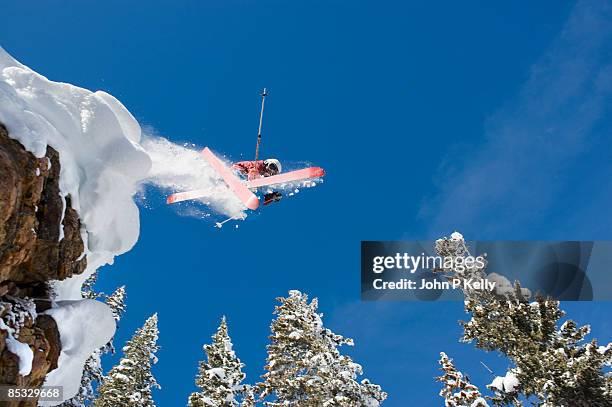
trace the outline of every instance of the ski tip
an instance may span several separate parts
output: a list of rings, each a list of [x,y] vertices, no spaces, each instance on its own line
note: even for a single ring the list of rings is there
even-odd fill
[[[254,195],[250,197],[245,204],[245,205],[248,209],[255,210],[258,208],[260,203],[258,198]]]
[[[169,197],[168,195],[166,202],[167,204],[171,204],[175,202],[176,198],[175,195],[170,195]]]
[[[323,168],[319,167],[313,167],[313,178],[323,177],[325,175],[325,171]]]

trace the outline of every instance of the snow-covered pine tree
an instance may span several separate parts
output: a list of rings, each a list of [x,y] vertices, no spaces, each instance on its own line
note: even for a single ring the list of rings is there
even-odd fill
[[[246,376],[242,371],[243,365],[234,352],[225,317],[223,317],[217,331],[212,337],[212,343],[203,346],[207,361],[199,362],[199,370],[195,382],[200,391],[191,394],[188,400],[189,407],[234,407],[239,405],[237,399],[245,390],[242,382]]]
[[[305,407],[337,406],[348,407],[376,407],[387,397],[380,387],[365,380],[357,383],[356,378],[363,373],[361,366],[353,362],[350,357],[340,354],[338,347],[342,345],[353,345],[353,341],[336,334],[323,327],[322,314],[317,313],[318,303],[314,298],[309,304],[307,295],[293,289],[287,298],[277,298],[280,303],[275,309],[276,318],[272,323],[266,370],[264,383],[258,385],[263,398],[272,397],[272,401],[265,401],[265,406],[288,407],[294,406]]]
[[[502,377],[498,377],[487,387],[496,393],[491,399],[495,406],[520,405],[521,396],[539,400],[536,405],[546,407],[597,407],[612,406],[612,376],[606,371],[612,364],[612,343],[599,347],[595,338],[587,343],[586,338],[590,331],[589,326],[578,327],[572,319],[559,324],[565,314],[560,308],[560,302],[540,297],[528,303],[528,292],[516,282],[514,289],[490,291],[483,290],[465,291],[465,311],[472,315],[470,321],[462,323],[464,330],[462,342],[475,342],[477,348],[489,351],[498,351],[510,359],[514,366]],[[456,232],[450,237],[436,241],[436,251],[441,256],[468,256],[469,252],[462,235]],[[461,279],[480,278],[484,276],[484,269],[468,268],[460,271],[451,269],[437,270],[450,278]]]
[[[114,291],[111,295],[101,294],[104,298],[104,302],[108,305],[111,311],[116,322],[118,323],[126,310],[126,303],[125,305],[126,293],[125,286],[121,286]],[[112,338],[110,342],[100,349],[100,354],[110,353],[114,354],[115,350]]]
[[[111,308],[115,321],[119,321],[126,309],[125,302],[125,297],[126,293],[125,286],[118,287],[111,295],[106,295],[105,293],[95,290],[94,287],[97,281],[98,276],[98,272],[96,271],[82,283],[81,294],[84,299],[98,299],[103,298],[105,303]]]
[[[83,283],[81,287],[81,294],[84,299],[96,299],[102,296],[102,293],[95,290],[94,287],[97,281],[98,275],[98,271],[94,271]]]
[[[445,385],[439,394],[445,399],[445,407],[488,407],[487,403],[476,386],[470,383],[469,379],[456,369],[454,365],[444,352],[441,352],[439,361],[443,374],[436,379]]]
[[[240,407],[255,407],[256,405],[256,399],[254,393],[254,389],[253,389],[249,386],[245,386],[245,393],[243,397],[241,404],[240,402]]]
[[[126,309],[125,300],[126,293],[125,286],[121,286],[114,291],[111,295],[105,297],[104,301],[110,308],[113,314],[115,321],[119,321],[124,313]]]
[[[155,407],[152,395],[152,390],[160,387],[151,372],[151,366],[158,361],[155,355],[159,348],[157,344],[158,335],[157,314],[148,318],[142,328],[138,329],[123,349],[124,355],[118,364],[112,368],[100,387],[98,397],[94,403],[94,407],[116,407],[120,406],[139,407]]]

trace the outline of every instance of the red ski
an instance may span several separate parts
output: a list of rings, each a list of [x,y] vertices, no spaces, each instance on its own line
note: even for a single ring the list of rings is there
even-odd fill
[[[326,174],[322,167],[310,167],[303,169],[289,172],[272,176],[254,179],[246,182],[247,187],[252,188],[281,184],[303,180],[323,177]]]
[[[221,160],[216,157],[208,147],[205,147],[201,154],[217,172],[223,179],[229,187],[248,209],[254,210],[259,207],[259,200],[256,195],[247,188],[243,183]]]
[[[167,204],[171,204],[189,200],[197,199],[207,195],[211,189],[201,189],[199,190],[195,190],[178,193],[173,194],[167,197]]]

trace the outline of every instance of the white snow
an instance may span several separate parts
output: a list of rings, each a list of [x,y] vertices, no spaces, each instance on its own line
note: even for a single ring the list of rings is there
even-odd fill
[[[141,180],[145,178],[151,166],[151,159],[138,144],[141,136],[139,125],[122,104],[109,94],[101,91],[93,92],[65,83],[53,82],[22,65],[0,48],[0,121],[6,125],[11,137],[15,138],[37,157],[44,157],[48,144],[59,151],[61,164],[60,183],[60,196],[65,197],[70,195],[73,208],[78,212],[84,228],[82,233],[88,255],[88,270],[82,275],[58,284],[55,288],[59,299],[80,299],[80,289],[82,281],[101,265],[112,263],[114,256],[124,253],[133,247],[139,235],[139,222],[138,209],[132,198]]]
[[[495,282],[495,290],[496,294],[506,296],[511,295],[515,292],[515,288],[508,278],[500,274],[494,272],[487,275],[486,279],[491,282]],[[521,287],[521,294],[526,298],[531,298],[531,292],[529,289]]]
[[[294,331],[290,333],[288,337],[291,339],[300,339],[301,337],[301,333],[297,331]]]
[[[10,335],[6,337],[6,345],[9,351],[14,354],[18,356],[19,360],[19,375],[26,376],[30,374],[32,367],[33,358],[33,354],[32,350],[29,345],[18,341]]]
[[[519,381],[514,372],[508,371],[504,377],[497,376],[493,381],[488,387],[495,389],[501,392],[512,393],[519,384]]]
[[[203,190],[209,192],[199,200],[208,205],[215,211],[224,215],[238,219],[246,219],[245,207],[240,201],[227,187],[220,178],[216,171],[203,159],[200,153],[201,149],[192,145],[184,146],[173,143],[162,137],[147,135],[142,142],[142,147],[146,150],[152,161],[152,167],[146,180],[147,182],[165,190],[169,193],[180,191]],[[172,207],[181,209],[179,204]]]
[[[486,406],[488,407],[488,404],[484,398],[480,397],[478,397],[473,403],[472,401],[471,407],[475,407]]]
[[[225,379],[226,374],[225,373],[225,369],[221,367],[222,368],[213,368],[206,370],[206,373],[209,378],[214,376],[220,379]]]
[[[7,347],[9,351],[17,356],[19,361],[19,375],[26,376],[30,374],[32,368],[33,356],[33,352],[27,344],[20,342],[14,338],[14,330],[5,324],[4,320],[0,318],[0,329],[6,331],[7,335],[5,341]]]
[[[64,398],[70,398],[78,393],[83,367],[88,357],[96,350],[107,344],[114,334],[116,326],[115,321],[107,306],[99,301],[85,299],[73,301],[59,301],[55,307],[44,313],[54,318],[58,325],[62,347],[58,362],[59,367],[48,374],[45,382],[46,386],[64,386]],[[48,406],[57,404],[57,402],[39,403],[39,405]]]
[[[452,233],[450,237],[452,241],[459,241],[464,240],[464,238],[462,234],[456,231]]]

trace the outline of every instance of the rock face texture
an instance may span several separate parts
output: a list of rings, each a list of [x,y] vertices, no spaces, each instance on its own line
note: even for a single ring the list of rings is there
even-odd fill
[[[59,183],[60,164],[58,154],[53,148],[48,147],[46,157],[38,159],[24,149],[20,143],[9,138],[5,126],[0,126],[0,295],[6,294],[23,296],[27,295],[42,294],[38,286],[50,280],[63,279],[82,272],[86,265],[86,258],[79,259],[84,249],[80,231],[81,226],[76,212],[70,206],[70,198],[66,197],[66,209],[60,196]],[[60,232],[63,228],[63,237],[60,242]]]
[[[8,350],[6,346],[6,338],[9,333],[0,329],[0,385],[22,387],[38,387],[42,385],[48,372],[57,367],[57,362],[60,352],[60,342],[59,335],[55,321],[49,315],[40,315],[34,321],[29,318],[19,330],[18,340],[29,345],[33,352],[34,356],[31,373],[26,376],[19,375],[19,358]],[[0,401],[0,405],[9,407],[18,406],[36,406],[36,401],[18,401],[12,402]]]
[[[59,184],[60,165],[58,152],[48,146],[46,157],[38,158],[24,149],[20,143],[10,138],[4,125],[0,124],[0,317],[14,331],[16,340],[29,345],[34,355],[31,373],[24,377],[19,374],[19,358],[7,349],[6,342],[8,331],[0,328],[0,385],[13,385],[36,387],[42,384],[47,373],[56,367],[61,345],[56,324],[50,316],[36,314],[48,309],[50,297],[48,282],[52,280],[61,280],[83,272],[86,266],[86,257],[82,256],[84,245],[81,236],[81,225],[77,213],[71,208],[70,197],[61,198]],[[34,299],[37,311],[26,315],[19,323],[15,324],[14,317],[15,304],[28,298]],[[37,406],[35,401],[0,402],[1,406]]]

